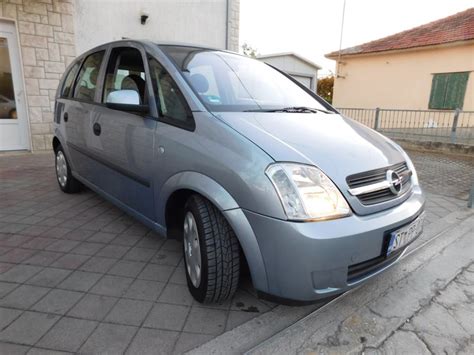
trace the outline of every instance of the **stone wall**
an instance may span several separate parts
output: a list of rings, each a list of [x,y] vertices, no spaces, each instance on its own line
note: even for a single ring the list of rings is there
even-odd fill
[[[17,24],[22,58],[30,126],[30,131],[33,151],[51,149],[53,126],[54,99],[59,80],[66,67],[75,57],[75,45],[73,16],[74,12],[74,0],[0,0],[0,17],[15,20]]]
[[[239,52],[239,39],[240,17],[240,0],[229,0],[228,7],[228,23],[227,42],[228,50],[236,52]]]

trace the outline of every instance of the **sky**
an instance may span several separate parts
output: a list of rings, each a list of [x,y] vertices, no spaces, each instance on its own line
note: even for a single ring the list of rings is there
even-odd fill
[[[240,14],[240,45],[246,43],[257,50],[260,55],[281,52],[295,52],[323,67],[319,75],[324,76],[334,72],[335,62],[324,57],[327,53],[338,50],[340,40],[343,0],[240,0],[241,9]],[[346,48],[397,33],[459,12],[474,6],[474,0],[346,0],[344,28],[343,33],[342,48]]]

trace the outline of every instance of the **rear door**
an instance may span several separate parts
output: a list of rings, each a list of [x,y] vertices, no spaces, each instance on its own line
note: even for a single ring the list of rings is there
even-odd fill
[[[149,113],[147,108],[151,100],[149,96],[149,75],[143,49],[138,45],[122,45],[111,48],[105,73],[101,95],[102,104],[95,107],[91,117],[92,133],[87,143],[88,151],[95,157],[94,168],[95,174],[93,180],[96,185],[105,192],[129,207],[150,219],[154,219],[153,177],[154,169],[154,136],[156,125],[156,121]]]
[[[105,54],[105,50],[101,50],[87,56],[82,63],[81,68],[77,76],[71,97],[66,100],[60,100],[60,104],[57,108],[59,115],[58,119],[62,119],[68,149],[73,167],[73,171],[89,181],[93,181],[94,172],[90,156],[87,149],[87,142],[91,129],[90,118],[96,103],[97,82]]]

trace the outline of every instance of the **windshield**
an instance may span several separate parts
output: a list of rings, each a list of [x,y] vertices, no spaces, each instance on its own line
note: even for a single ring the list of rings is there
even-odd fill
[[[159,46],[175,63],[201,100],[209,110],[217,112],[230,111],[234,112],[243,111],[263,111],[280,110],[285,108],[304,107],[325,111],[329,108],[324,106],[316,99],[305,91],[291,80],[273,68],[257,60],[229,53],[213,50],[192,47],[163,45]]]

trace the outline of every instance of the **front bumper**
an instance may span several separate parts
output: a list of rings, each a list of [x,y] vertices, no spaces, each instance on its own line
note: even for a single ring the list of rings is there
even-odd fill
[[[245,215],[256,237],[265,268],[268,289],[260,291],[278,298],[301,301],[310,301],[328,297],[345,291],[381,272],[396,262],[400,257],[403,250],[387,259],[383,257],[387,233],[409,223],[422,213],[424,206],[424,198],[420,188],[414,185],[411,196],[401,204],[393,208],[373,214],[362,216],[354,215],[336,220],[302,223],[279,220],[244,210]],[[354,275],[354,269],[366,263],[372,266],[368,272]],[[382,261],[374,266],[376,260]]]

